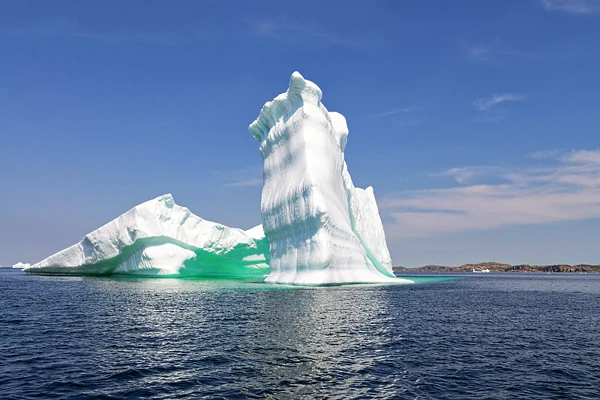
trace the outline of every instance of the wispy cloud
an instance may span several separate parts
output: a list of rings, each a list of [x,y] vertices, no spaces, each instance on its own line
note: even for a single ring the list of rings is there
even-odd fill
[[[474,101],[473,104],[477,109],[481,111],[485,111],[491,108],[496,105],[509,101],[519,101],[523,100],[527,98],[527,96],[519,94],[509,93],[503,93],[499,94],[494,94],[488,98],[480,98]]]
[[[252,165],[241,169],[229,171],[217,171],[213,174],[223,183],[223,187],[235,188],[248,187],[259,187],[263,185],[262,172],[262,166],[256,165]]]
[[[55,18],[36,22],[35,24],[7,25],[0,28],[0,34],[12,36],[33,37],[57,37],[72,38],[91,41],[111,43],[124,43],[128,42],[158,45],[176,45],[192,43],[214,37],[216,33],[206,27],[195,26],[191,27],[177,26],[167,27],[161,30],[133,30],[128,27],[117,28],[107,31],[92,30],[82,25],[79,21],[66,18]]]
[[[560,11],[572,14],[593,14],[600,13],[600,0],[540,0],[545,9],[552,11]]]
[[[225,187],[258,187],[262,186],[263,182],[263,178],[253,178],[255,179],[250,179],[233,182],[224,184]]]
[[[441,235],[462,231],[491,229],[517,225],[539,224],[600,218],[600,150],[583,150],[563,154],[555,157],[553,166],[529,166],[506,168],[483,166],[454,168],[442,173],[465,185],[456,187],[410,191],[382,199],[381,210],[393,221],[385,227],[391,237],[417,237]],[[477,176],[480,183],[471,183]]]
[[[483,61],[488,62],[493,61],[500,57],[504,57],[508,56],[513,57],[528,57],[529,53],[519,52],[514,50],[502,44],[497,40],[488,43],[470,44],[463,43],[460,45],[466,53],[468,59],[475,61]]]
[[[530,154],[529,155],[530,158],[538,160],[549,159],[553,159],[557,157],[561,154],[561,150],[555,149],[551,149],[549,150],[542,150],[534,152]]]
[[[561,159],[566,162],[572,163],[589,164],[593,166],[600,166],[600,150],[591,150],[593,151],[585,150],[580,151],[571,152],[563,156]]]
[[[273,20],[256,20],[252,19],[248,21],[251,25],[256,35],[262,37],[266,37],[276,39],[294,39],[299,35],[319,40],[323,43],[331,45],[338,45],[355,47],[364,45],[365,41],[361,39],[355,39],[346,37],[320,28],[317,23],[312,23],[308,25],[300,25],[296,23],[288,23],[283,21]]]
[[[372,117],[377,118],[391,116],[400,114],[407,113],[414,111],[414,108],[410,107],[406,107],[404,108],[396,108],[382,112],[378,113],[371,114]]]
[[[166,31],[157,33],[145,32],[127,32],[105,33],[79,32],[74,32],[71,36],[83,39],[94,41],[110,43],[123,43],[127,42],[169,46],[192,43],[208,38],[209,37],[199,32],[190,32],[186,33],[178,32],[170,32]]]
[[[475,43],[464,42],[458,43],[459,48],[463,51],[468,60],[476,62],[482,62],[495,65],[502,65],[512,60],[550,60],[576,56],[581,54],[570,47],[570,49],[563,49],[555,48],[550,51],[541,51],[538,49],[519,49],[502,42],[499,38],[485,42],[480,41]]]
[[[450,177],[458,183],[462,185],[466,184],[471,183],[474,179],[492,175],[498,172],[499,168],[495,166],[477,166],[473,167],[455,167],[438,174],[433,175]]]

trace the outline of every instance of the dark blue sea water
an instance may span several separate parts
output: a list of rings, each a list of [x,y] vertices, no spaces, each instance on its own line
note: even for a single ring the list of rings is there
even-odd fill
[[[483,274],[445,279],[449,276],[418,277],[415,285],[364,285],[312,288],[287,288],[246,281],[47,277],[28,276],[13,270],[0,270],[0,399],[61,398],[69,399],[206,398],[285,398],[514,399],[600,399],[600,275],[552,274]]]

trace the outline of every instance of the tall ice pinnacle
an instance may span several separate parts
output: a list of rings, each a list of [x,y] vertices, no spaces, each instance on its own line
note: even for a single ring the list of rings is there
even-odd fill
[[[362,189],[354,187],[344,159],[344,150],[348,134],[346,120],[340,113],[328,112],[321,102],[322,92],[316,84],[303,78],[298,72],[293,72],[287,91],[264,105],[258,118],[250,125],[249,130],[259,143],[260,153],[264,161],[263,175],[264,181],[261,202],[261,215],[264,231],[270,245],[270,272],[266,282],[301,284],[315,284],[385,282],[411,282],[394,277],[381,221],[372,188]]]

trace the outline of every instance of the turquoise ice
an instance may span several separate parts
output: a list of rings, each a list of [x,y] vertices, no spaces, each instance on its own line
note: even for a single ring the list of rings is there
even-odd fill
[[[168,277],[184,276],[227,277],[264,277],[268,272],[268,244],[260,226],[247,231],[229,227],[203,219],[175,203],[171,195],[167,194],[139,205],[98,229],[88,234],[78,243],[24,269],[26,273],[77,275],[106,275],[119,274]]]

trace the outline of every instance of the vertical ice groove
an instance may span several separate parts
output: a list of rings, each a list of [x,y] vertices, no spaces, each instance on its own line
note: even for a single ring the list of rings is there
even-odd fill
[[[264,162],[263,176],[264,180],[261,202],[261,215],[264,231],[270,245],[270,271],[267,282],[298,284],[324,284],[374,282],[409,282],[394,277],[381,221],[372,189],[354,188],[343,156],[349,132],[345,118],[339,113],[329,112],[321,102],[322,92],[316,84],[303,78],[298,72],[293,72],[287,91],[264,105],[258,117],[249,127],[250,134],[259,141],[259,150]]]

